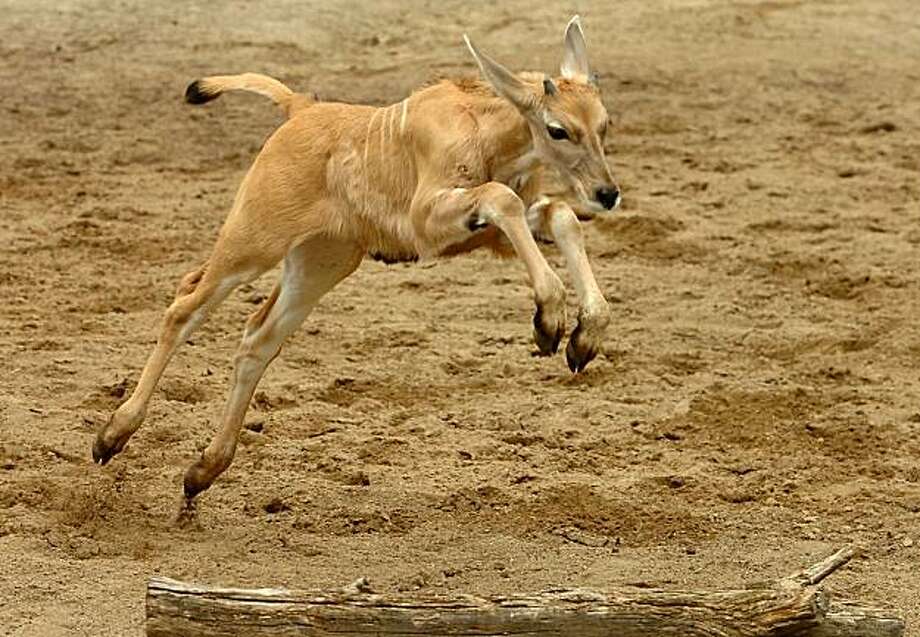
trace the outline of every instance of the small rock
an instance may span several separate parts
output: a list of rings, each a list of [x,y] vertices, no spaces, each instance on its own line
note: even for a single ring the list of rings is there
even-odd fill
[[[820,436],[825,435],[827,431],[826,424],[810,422],[805,425],[806,430],[810,433]]]
[[[906,548],[912,547],[914,543],[913,539],[909,538],[910,537],[905,537],[902,541],[902,545]]]
[[[674,475],[667,478],[667,487],[674,489],[678,489],[685,486],[685,480],[679,476]]]

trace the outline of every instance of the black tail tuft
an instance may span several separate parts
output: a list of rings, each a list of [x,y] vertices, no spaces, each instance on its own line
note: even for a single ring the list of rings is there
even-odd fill
[[[215,99],[219,96],[219,93],[208,92],[202,89],[201,82],[197,80],[188,85],[185,94],[185,101],[190,104],[203,104]]]

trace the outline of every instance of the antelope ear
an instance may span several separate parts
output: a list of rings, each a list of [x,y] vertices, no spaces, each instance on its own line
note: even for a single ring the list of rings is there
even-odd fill
[[[582,79],[589,82],[591,77],[587,54],[587,48],[579,16],[575,15],[569,22],[565,30],[563,60],[561,67],[561,75],[568,79]]]
[[[484,78],[498,94],[511,102],[520,110],[532,110],[536,104],[537,97],[529,86],[509,70],[479,50],[465,34],[464,40],[470,52],[476,61]]]

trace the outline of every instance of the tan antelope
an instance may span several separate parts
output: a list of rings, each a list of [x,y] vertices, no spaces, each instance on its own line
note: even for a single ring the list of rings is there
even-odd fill
[[[561,178],[575,207],[588,215],[615,209],[620,197],[604,155],[604,141],[609,119],[589,66],[583,32],[577,15],[566,26],[561,76],[552,78],[540,73],[512,73],[465,40],[485,79],[441,81],[385,108],[322,102],[293,92],[277,80],[257,74],[209,77],[192,83],[185,94],[188,103],[204,103],[229,90],[249,90],[269,97],[289,116],[265,144],[242,182],[213,250],[203,265],[183,277],[173,302],[165,312],[159,337],[133,392],[98,433],[92,450],[95,461],[104,465],[122,449],[144,419],[152,393],[174,351],[237,286],[255,279],[283,260],[283,272],[269,297],[247,322],[235,360],[231,389],[217,434],[184,476],[184,489],[188,502],[211,484],[232,462],[247,406],[266,367],[324,294],[356,270],[366,254],[392,262],[455,255],[485,246],[498,253],[516,253],[525,263],[535,297],[534,338],[541,354],[555,354],[565,328],[565,289],[540,251],[534,236],[549,238],[559,246],[576,288],[580,307],[578,321],[565,350],[571,371],[580,372],[596,355],[609,320],[608,305],[591,272],[574,206],[548,196],[544,168]]]

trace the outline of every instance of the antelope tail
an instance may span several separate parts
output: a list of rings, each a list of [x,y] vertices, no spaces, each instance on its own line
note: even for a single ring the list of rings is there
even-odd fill
[[[238,75],[212,76],[193,81],[187,88],[185,94],[185,102],[192,104],[203,104],[215,99],[226,91],[241,90],[253,92],[268,98],[281,108],[288,118],[292,117],[298,111],[315,103],[315,98],[296,93],[279,81],[266,75],[254,73],[245,73]]]

